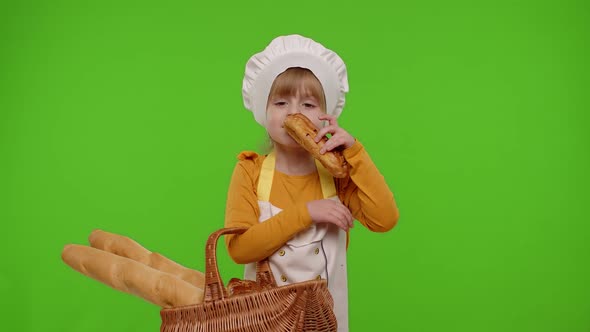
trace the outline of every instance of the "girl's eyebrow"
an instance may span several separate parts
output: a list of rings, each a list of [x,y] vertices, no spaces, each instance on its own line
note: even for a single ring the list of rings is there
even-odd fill
[[[301,97],[304,98],[317,100],[317,98],[312,94],[302,94]]]

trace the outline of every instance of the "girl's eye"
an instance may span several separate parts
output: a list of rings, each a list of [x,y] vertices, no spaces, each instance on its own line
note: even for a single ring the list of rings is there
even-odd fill
[[[275,105],[278,106],[282,106],[286,105],[286,102],[282,101],[275,102]]]
[[[305,103],[303,104],[305,108],[313,108],[316,106],[313,104],[309,103]]]

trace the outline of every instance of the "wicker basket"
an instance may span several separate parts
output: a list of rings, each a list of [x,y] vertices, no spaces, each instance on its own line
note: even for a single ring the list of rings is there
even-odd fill
[[[267,259],[257,263],[257,273],[256,281],[262,290],[251,293],[229,296],[220,277],[216,257],[216,248],[219,237],[225,234],[241,234],[248,228],[223,228],[210,235],[206,245],[205,298],[203,304],[184,306],[161,310],[160,314],[162,321],[160,332],[214,332],[295,331],[337,331],[336,319],[333,310],[333,300],[329,292],[326,280],[316,280],[297,283],[286,286],[277,287],[275,280]]]

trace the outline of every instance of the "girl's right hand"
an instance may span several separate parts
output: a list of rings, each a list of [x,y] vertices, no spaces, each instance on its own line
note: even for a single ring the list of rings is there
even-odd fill
[[[354,219],[349,209],[344,205],[341,202],[329,199],[321,199],[307,202],[307,208],[313,222],[316,223],[331,223],[339,227],[345,231],[353,227],[353,221]]]

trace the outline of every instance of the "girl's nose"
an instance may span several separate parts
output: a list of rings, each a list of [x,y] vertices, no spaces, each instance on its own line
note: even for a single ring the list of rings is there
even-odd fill
[[[291,114],[299,113],[301,112],[298,105],[295,103],[291,103],[289,104],[288,113]]]

